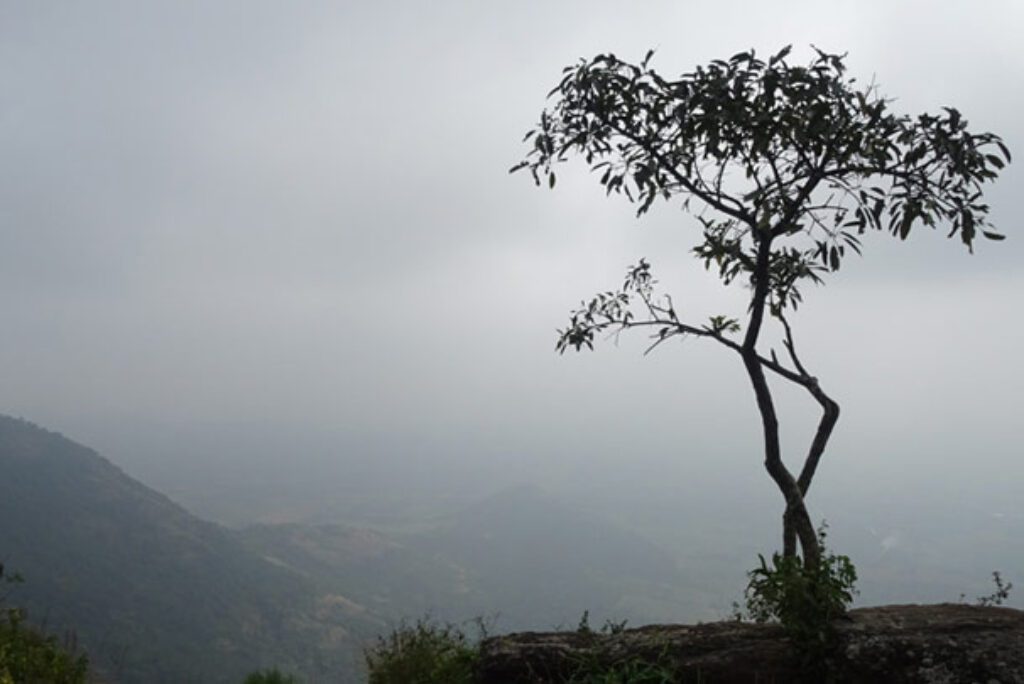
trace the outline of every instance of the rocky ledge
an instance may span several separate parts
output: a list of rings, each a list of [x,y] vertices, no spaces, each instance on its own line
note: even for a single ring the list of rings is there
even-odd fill
[[[640,672],[645,664],[673,674],[673,681],[713,684],[807,681],[807,672],[803,672],[780,626],[730,622],[692,625],[654,625],[608,634],[570,632],[520,633],[487,639],[482,643],[477,680],[482,684],[519,684],[570,681],[584,671],[596,672],[601,668]],[[829,663],[833,680],[852,684],[901,683],[957,684],[977,682],[981,684],[1024,684],[1024,611],[1000,607],[985,607],[962,604],[898,605],[855,609],[837,626],[838,646]]]

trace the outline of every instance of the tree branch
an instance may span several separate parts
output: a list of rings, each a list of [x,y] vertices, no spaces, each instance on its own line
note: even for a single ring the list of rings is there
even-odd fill
[[[726,215],[748,224],[755,225],[748,213],[743,210],[743,205],[728,195],[720,193],[713,195],[708,191],[698,188],[687,176],[683,175],[675,165],[668,163],[663,154],[647,144],[647,141],[610,121],[605,117],[601,117],[602,122],[638,146],[654,158],[663,170],[667,171],[679,185],[705,203]],[[734,206],[726,205],[723,200],[733,200]]]
[[[793,363],[804,381],[800,382],[821,406],[823,412],[797,482],[802,494],[806,495],[818,465],[839,417],[839,405],[822,390],[816,378],[810,375],[800,361],[796,351],[791,328],[785,316],[781,312],[776,315],[782,323],[785,333],[785,346]]]

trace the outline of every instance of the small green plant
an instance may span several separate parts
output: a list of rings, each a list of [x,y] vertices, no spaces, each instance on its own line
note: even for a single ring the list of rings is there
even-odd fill
[[[477,641],[472,639],[460,628],[449,623],[439,624],[427,618],[417,621],[414,625],[402,624],[387,635],[378,637],[377,642],[363,653],[369,675],[367,684],[468,684],[473,681],[473,665],[478,654]],[[483,638],[486,632],[483,622],[478,620],[477,624]]]
[[[590,627],[589,620],[589,610],[585,609],[577,626],[576,632],[582,634],[591,634],[595,631]]]
[[[825,549],[826,527],[823,523],[817,534],[823,553],[817,565],[806,566],[798,557],[773,554],[771,565],[759,554],[760,566],[748,573],[749,581],[745,594],[747,612],[755,622],[776,620],[784,627],[806,666],[819,671],[825,666],[827,655],[834,645],[835,635],[834,622],[843,616],[856,591],[854,587],[857,577],[855,567],[847,556],[828,553]]]
[[[663,651],[654,662],[638,658],[608,665],[596,656],[580,659],[571,674],[563,680],[563,684],[659,684],[677,681],[677,677],[671,669],[661,663],[665,654]],[[612,636],[624,633],[628,620],[614,621],[608,618],[598,631],[590,626],[589,610],[585,609],[575,630],[578,634]]]
[[[996,590],[991,594],[977,598],[977,605],[982,606],[998,606],[1002,605],[1004,601],[1008,599],[1010,590],[1014,587],[1012,583],[1004,583],[999,571],[993,571],[993,580],[996,586]]]
[[[595,669],[582,668],[571,677],[564,684],[670,684],[678,681],[677,674],[670,668],[662,664],[646,662],[639,660],[633,660],[608,667]]]
[[[298,680],[294,676],[285,674],[276,668],[271,668],[266,670],[253,672],[247,675],[242,684],[298,684]]]
[[[88,672],[88,662],[85,654],[77,654],[73,643],[60,644],[55,636],[46,635],[25,625],[26,616],[24,609],[2,605],[7,596],[6,592],[0,599],[0,684],[12,684],[24,682],[45,682],[53,684],[85,684]],[[0,563],[0,578],[6,583],[17,583],[23,580],[16,574],[3,578],[3,565]]]
[[[621,633],[625,630],[629,620],[622,620],[617,622],[610,619],[607,619],[600,629],[595,631],[589,624],[589,609],[583,611],[583,613],[575,631],[581,634],[593,634],[598,633],[606,635],[612,635]]]
[[[625,631],[628,620],[624,620],[617,622],[610,619],[607,619],[601,629],[601,633],[613,635],[621,633]]]

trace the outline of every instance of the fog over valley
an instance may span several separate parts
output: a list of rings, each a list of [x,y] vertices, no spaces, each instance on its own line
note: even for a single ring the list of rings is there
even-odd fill
[[[493,619],[496,631],[574,627],[586,609],[594,621],[693,622],[728,618],[761,554],[781,550],[784,501],[766,471],[759,411],[741,358],[709,339],[671,338],[648,353],[648,331],[597,334],[594,351],[557,353],[555,343],[580,301],[621,286],[628,267],[643,258],[683,319],[701,324],[712,316],[745,317],[751,292],[741,277],[727,287],[690,252],[703,238],[698,206],[660,200],[643,216],[570,153],[552,189],[510,169],[532,149],[522,136],[536,124],[564,68],[604,52],[636,64],[653,48],[652,67],[668,79],[751,48],[764,60],[791,43],[791,63],[807,64],[819,49],[841,55],[856,84],[875,83],[894,113],[913,115],[956,107],[974,132],[997,133],[1015,158],[983,189],[991,223],[1006,240],[975,239],[971,254],[946,225],[916,227],[906,240],[868,229],[862,246],[789,314],[800,358],[842,410],[806,501],[815,525],[827,520],[829,548],[850,556],[860,576],[854,605],[972,601],[993,592],[992,571],[1018,586],[1004,604],[1024,609],[1023,323],[1018,314],[1024,283],[1021,187],[1024,4],[1016,2],[741,2],[412,2],[99,2],[0,4],[0,372],[0,493],[9,498],[0,527],[0,562],[23,573],[29,609],[76,621],[55,605],[92,591],[87,636],[174,608],[143,598],[195,575],[215,578],[196,595],[211,608],[201,631],[212,642],[281,625],[285,656],[252,666],[359,668],[355,647],[404,618]],[[784,461],[798,472],[821,415],[810,395],[773,376]],[[102,607],[119,591],[101,577],[31,581],[88,550],[90,534],[99,534],[114,579],[123,567],[125,610]],[[134,682],[155,677],[141,646],[121,662],[109,643],[91,661]],[[251,656],[225,646],[220,662],[195,651],[193,675],[229,682]],[[765,331],[761,349],[785,353],[777,325]],[[57,513],[84,516],[80,526],[58,526]],[[158,571],[144,555],[169,559]]]

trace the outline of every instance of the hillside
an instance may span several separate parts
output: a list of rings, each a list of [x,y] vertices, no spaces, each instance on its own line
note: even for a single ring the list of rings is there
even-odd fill
[[[313,674],[354,672],[359,639],[375,633],[380,624],[362,615],[336,614],[320,603],[311,584],[298,573],[279,567],[247,547],[228,530],[196,518],[164,496],[135,481],[91,450],[23,421],[0,416],[0,560],[27,579],[8,600],[27,606],[30,618],[56,632],[74,629],[96,668],[126,682],[239,681],[248,670],[272,665]]]
[[[458,623],[483,615],[496,631],[574,626],[586,609],[597,624],[609,619],[641,622],[676,619],[686,614],[698,594],[670,557],[645,538],[565,504],[532,487],[510,487],[447,516],[410,520],[409,532],[388,534],[348,525],[264,524],[232,529],[201,520],[165,496],[131,478],[94,451],[25,421],[0,415],[0,562],[27,578],[8,600],[29,608],[30,619],[58,633],[73,629],[97,671],[123,682],[236,682],[253,669],[275,666],[309,680],[362,681],[361,646],[400,621],[427,615]]]

